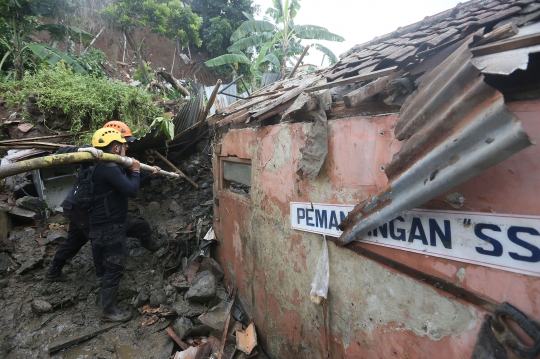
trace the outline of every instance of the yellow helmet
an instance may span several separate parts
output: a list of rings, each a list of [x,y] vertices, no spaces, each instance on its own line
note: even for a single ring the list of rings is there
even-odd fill
[[[102,128],[97,130],[94,134],[92,138],[92,146],[97,148],[100,147],[104,147],[108,146],[111,142],[116,141],[122,143],[127,143],[126,139],[123,137],[119,131],[113,128]]]

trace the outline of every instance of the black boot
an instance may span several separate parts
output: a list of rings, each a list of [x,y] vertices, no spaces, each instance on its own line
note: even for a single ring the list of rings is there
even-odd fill
[[[141,241],[141,244],[144,248],[153,253],[155,252],[165,244],[165,236],[164,236],[159,240],[157,240],[152,236]]]
[[[55,260],[51,261],[50,265],[44,278],[45,281],[52,282],[63,282],[68,281],[70,280],[68,276],[62,272],[63,265],[58,264],[58,263],[54,261]]]
[[[103,289],[101,294],[102,300],[102,309],[101,320],[111,322],[125,322],[131,318],[131,313],[126,312],[122,312],[117,306],[117,301],[119,286],[111,288]]]

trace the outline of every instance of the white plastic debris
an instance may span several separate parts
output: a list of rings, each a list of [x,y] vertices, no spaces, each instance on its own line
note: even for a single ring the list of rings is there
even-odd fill
[[[329,261],[328,250],[326,238],[323,234],[323,245],[321,253],[317,267],[316,273],[312,283],[312,288],[310,293],[311,299],[313,303],[320,304],[323,298],[325,299],[327,298],[329,283]]]

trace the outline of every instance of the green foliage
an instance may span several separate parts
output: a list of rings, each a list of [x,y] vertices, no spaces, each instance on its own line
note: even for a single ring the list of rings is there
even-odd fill
[[[55,67],[44,67],[32,75],[26,75],[22,81],[11,81],[0,83],[0,95],[5,97],[8,104],[16,106],[23,106],[29,95],[33,95],[38,99],[37,104],[41,111],[45,113],[61,110],[67,116],[72,126],[70,132],[75,133],[86,129],[94,131],[113,118],[117,118],[129,125],[136,136],[141,136],[149,131],[151,121],[157,117],[163,116],[163,110],[154,104],[150,94],[137,88],[128,86],[120,82],[113,82],[105,78],[100,78],[74,73],[64,62],[58,62]],[[84,137],[82,141],[88,140]]]
[[[67,54],[46,44],[34,43],[26,46],[41,59],[51,65],[56,65],[59,61],[63,61],[69,65],[76,73],[83,74],[87,74],[87,72],[77,61]]]
[[[133,80],[135,81],[139,81],[143,84],[147,84],[147,82],[143,73],[139,67],[137,67],[132,77]],[[146,68],[150,78],[151,81],[155,76],[153,72],[151,72],[151,68],[145,61],[144,64]]]
[[[173,139],[174,137],[174,123],[172,122],[172,118],[169,116],[165,116],[163,117],[158,117],[154,119],[150,126],[152,128],[157,125],[159,124],[160,126],[160,132],[164,133],[169,141]]]
[[[344,41],[343,37],[332,33],[323,27],[312,25],[295,25],[294,20],[300,8],[300,0],[272,0],[274,5],[265,12],[272,19],[258,20],[250,19],[243,22],[231,36],[230,40],[232,44],[227,50],[236,56],[225,57],[221,56],[206,62],[207,66],[223,65],[228,63],[239,62],[239,58],[245,54],[258,54],[253,67],[252,72],[262,71],[262,69],[275,71],[279,69],[284,74],[286,70],[287,61],[304,51],[300,40],[313,39],[332,41]],[[327,48],[318,44],[313,44],[314,48],[324,53],[332,61],[337,61],[336,56]]]
[[[193,13],[188,5],[185,8],[180,0],[115,0],[112,5],[108,6],[102,13],[103,17],[109,20],[120,30],[130,32],[136,29],[150,28],[152,32],[166,37],[179,43],[182,47],[192,44],[200,46],[202,42],[199,36],[199,30],[202,24],[202,18]]]
[[[93,48],[89,48],[87,52],[82,56],[76,56],[75,58],[78,63],[83,67],[90,76],[97,77],[102,77],[106,76],[106,75],[102,67],[102,65],[106,62],[107,58],[106,54],[102,51],[98,49]]]
[[[233,29],[228,20],[220,16],[216,16],[208,21],[209,25],[202,30],[202,37],[204,45],[206,49],[209,53],[222,54],[224,49],[226,49],[229,45],[229,38],[233,31]]]

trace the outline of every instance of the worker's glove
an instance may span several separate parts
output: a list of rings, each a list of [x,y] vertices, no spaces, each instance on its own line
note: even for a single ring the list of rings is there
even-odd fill
[[[78,152],[87,152],[91,153],[93,157],[99,159],[103,155],[103,151],[92,147],[83,147],[85,148],[80,148],[79,147]]]

